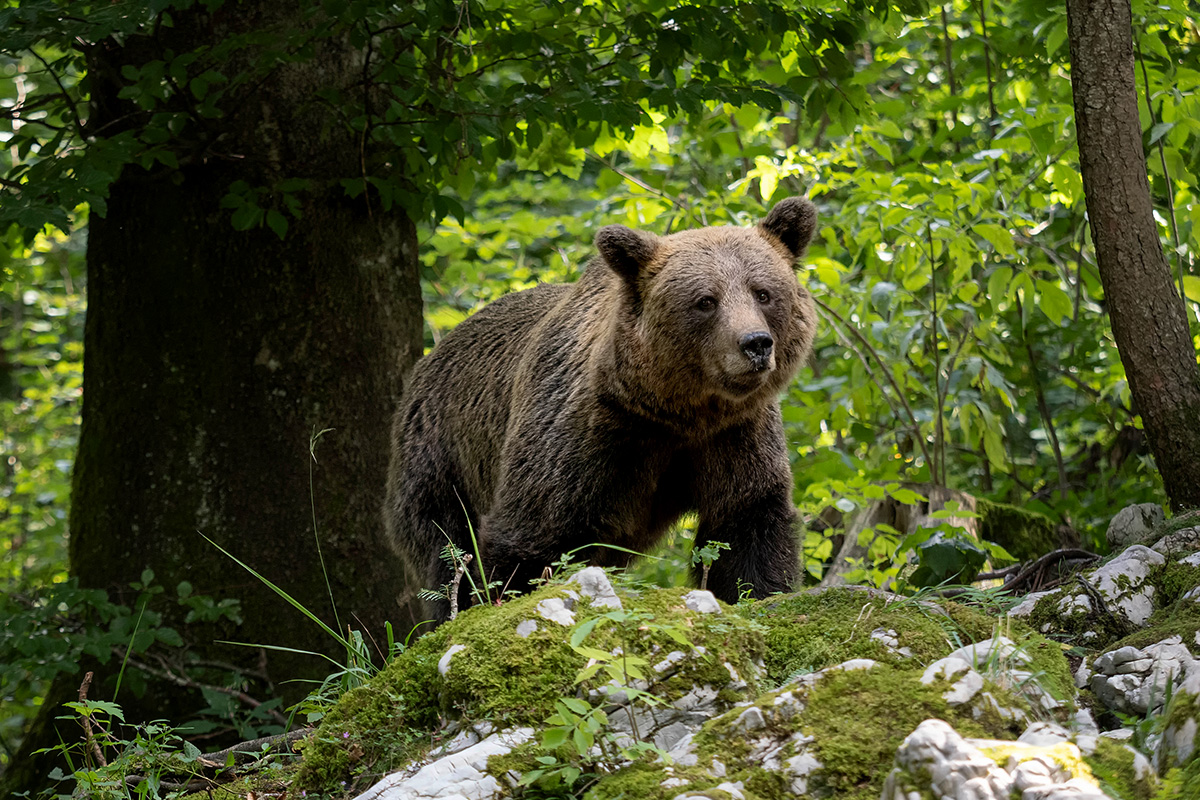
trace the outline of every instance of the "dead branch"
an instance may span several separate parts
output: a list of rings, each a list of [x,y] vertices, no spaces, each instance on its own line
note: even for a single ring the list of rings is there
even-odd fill
[[[1099,555],[1085,550],[1074,548],[1063,548],[1044,555],[1024,568],[1014,577],[1001,587],[1003,591],[1013,591],[1027,584],[1032,584],[1028,591],[1034,591],[1048,588],[1058,580],[1050,581],[1045,580],[1050,567],[1060,561],[1074,561],[1085,563],[1101,559]]]
[[[81,723],[84,730],[86,745],[96,760],[99,766],[106,766],[107,762],[94,735],[90,715],[84,712],[81,716]],[[87,671],[79,688],[78,697],[80,703],[86,703],[89,689],[94,676],[93,671]]]

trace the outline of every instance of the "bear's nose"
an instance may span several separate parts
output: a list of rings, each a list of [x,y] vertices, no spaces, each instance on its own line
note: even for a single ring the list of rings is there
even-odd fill
[[[745,334],[740,340],[740,348],[756,367],[760,368],[765,365],[771,354],[773,343],[770,333],[762,331]]]

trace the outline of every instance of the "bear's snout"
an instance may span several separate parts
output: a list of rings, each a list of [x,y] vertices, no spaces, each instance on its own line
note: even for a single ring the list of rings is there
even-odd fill
[[[743,335],[739,342],[740,349],[750,361],[754,370],[760,372],[771,368],[772,362],[773,339],[768,331],[758,331]]]

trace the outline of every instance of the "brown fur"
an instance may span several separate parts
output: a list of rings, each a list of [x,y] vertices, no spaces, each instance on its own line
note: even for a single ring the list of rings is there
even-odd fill
[[[458,326],[415,369],[393,427],[393,451],[384,516],[389,538],[404,556],[419,587],[436,588],[449,582],[450,571],[438,556],[448,540],[472,553],[468,521],[477,536],[487,577],[519,590],[567,551],[601,565],[625,564],[629,556],[596,543],[645,552],[683,512],[698,511],[697,546],[714,539],[732,546],[711,569],[708,587],[723,600],[736,601],[739,580],[752,585],[755,597],[788,589],[797,575],[798,559],[793,533],[792,481],[777,399],[809,353],[815,329],[815,306],[792,269],[815,231],[815,209],[806,199],[783,200],[757,228],[713,227],[660,237],[615,225],[602,229],[595,240],[600,254],[574,285],[543,285],[499,299]],[[770,353],[749,349],[748,340],[770,335]],[[443,620],[449,608],[444,601],[428,611]]]

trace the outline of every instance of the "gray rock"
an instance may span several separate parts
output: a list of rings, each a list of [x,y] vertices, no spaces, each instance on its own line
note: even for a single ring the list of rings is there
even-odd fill
[[[1114,550],[1139,542],[1147,538],[1156,526],[1165,521],[1165,513],[1160,505],[1152,503],[1129,505],[1116,514],[1112,519],[1106,533],[1107,541]]]
[[[1024,617],[1029,616],[1034,610],[1035,606],[1039,600],[1045,597],[1059,593],[1060,590],[1047,590],[1049,591],[1034,592],[1027,595],[1015,606],[1009,612],[1011,616]]]
[[[984,679],[970,664],[960,656],[952,655],[934,662],[927,667],[921,678],[921,683],[928,685],[939,679],[955,681],[947,691],[943,693],[943,698],[951,705],[956,706],[970,702],[984,688]]]
[[[562,598],[549,598],[540,601],[536,608],[538,615],[548,621],[567,627],[572,626],[575,622],[575,615]]]
[[[538,624],[533,619],[528,619],[519,623],[516,628],[516,635],[521,638],[527,638],[538,630]]]
[[[1088,579],[1105,597],[1111,611],[1120,611],[1134,626],[1141,626],[1148,620],[1154,609],[1153,598],[1154,586],[1147,581],[1152,568],[1163,565],[1166,560],[1161,554],[1141,545],[1132,545],[1111,561],[1091,573]]]
[[[508,795],[508,787],[502,786],[495,777],[487,773],[487,761],[493,756],[504,755],[533,737],[534,731],[530,728],[520,728],[491,735],[481,742],[423,765],[418,770],[395,773],[384,778],[356,797],[355,800],[432,800],[439,797],[448,800],[492,800]]]
[[[1065,728],[1055,723],[1043,721],[1039,721],[1029,725],[1017,740],[1023,743],[1038,746],[1049,747],[1064,742],[1070,741],[1071,735]]]
[[[1001,666],[1008,666],[1010,661],[1022,664],[1027,664],[1031,661],[1029,656],[1017,648],[1013,641],[1004,636],[1000,636],[962,647],[950,653],[946,658],[958,658],[964,661],[969,665],[977,668],[985,666],[991,663]]]
[[[765,728],[766,724],[764,717],[761,710],[755,706],[751,706],[744,711],[735,721],[734,725],[738,729],[745,732],[749,732]]]
[[[1184,665],[1183,674],[1176,687],[1172,701],[1174,708],[1188,708],[1190,713],[1183,715],[1172,714],[1160,740],[1156,759],[1160,770],[1164,771],[1170,766],[1182,766],[1195,755],[1197,747],[1197,734],[1200,729],[1200,720],[1196,709],[1200,706],[1200,661],[1194,660]]]
[[[1107,708],[1124,713],[1148,714],[1161,712],[1169,691],[1180,689],[1188,670],[1200,670],[1200,664],[1178,635],[1140,649],[1128,646],[1101,654],[1093,661],[1094,673],[1090,678],[1090,686],[1098,701]]]
[[[1152,549],[1165,555],[1184,553],[1200,550],[1200,527],[1191,527],[1181,529],[1165,536],[1153,545]]]
[[[587,567],[576,574],[567,582],[578,586],[579,592],[582,596],[590,599],[593,606],[616,609],[621,609],[623,606],[604,570],[599,567]]]
[[[439,674],[444,677],[448,674],[452,658],[459,652],[466,649],[465,645],[459,644],[455,644],[448,649],[439,660],[438,665]]]
[[[897,753],[894,768],[888,776],[881,796],[883,800],[981,800],[1007,800],[1018,795],[1024,800],[1102,800],[1107,798],[1093,782],[1072,776],[1044,747],[1010,742],[964,739],[950,726],[942,720],[925,720],[903,743]],[[1006,770],[984,754],[981,749],[1000,746],[1009,756]]]
[[[872,639],[878,641],[882,644],[890,651],[906,658],[912,656],[911,648],[899,646],[899,634],[893,629],[889,629],[877,628],[870,634]]]
[[[720,614],[722,611],[714,595],[710,591],[692,590],[684,597],[684,601],[687,608],[695,612],[702,614]]]

